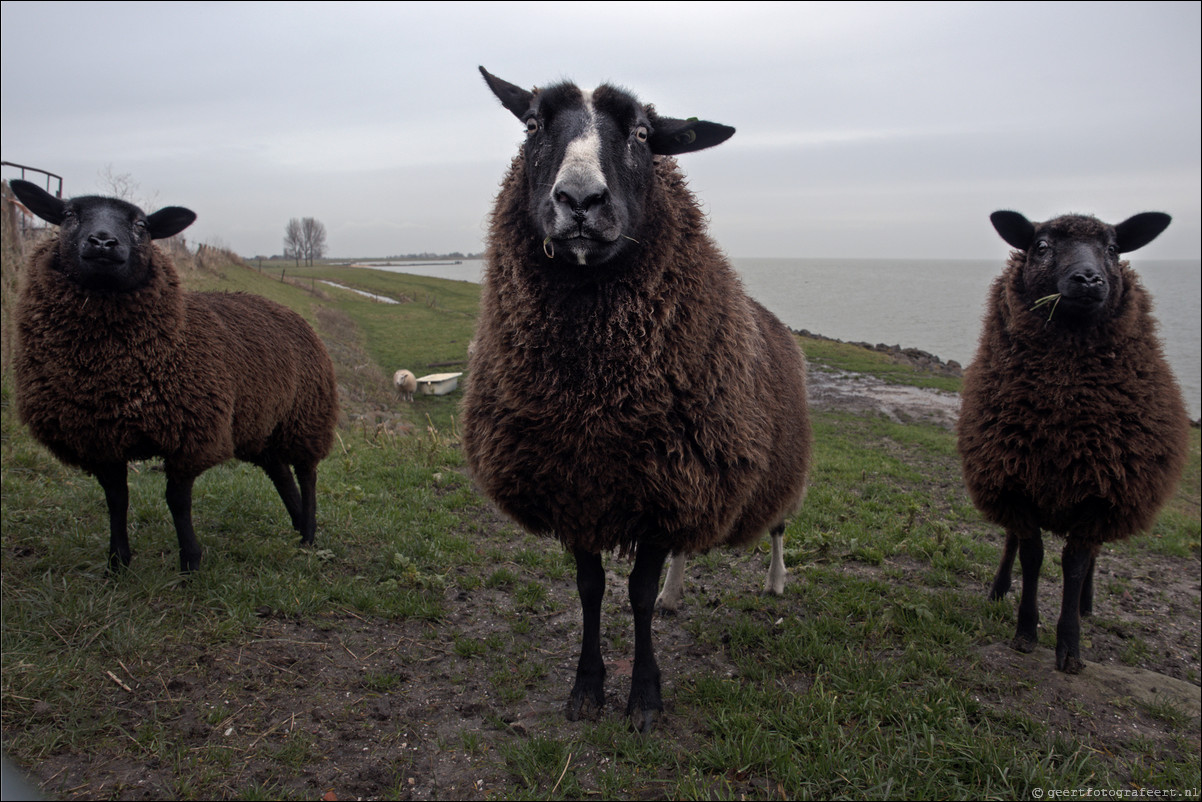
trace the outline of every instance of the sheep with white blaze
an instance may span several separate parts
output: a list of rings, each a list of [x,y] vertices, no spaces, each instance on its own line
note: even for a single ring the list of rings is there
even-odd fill
[[[668,554],[681,556],[723,545],[750,544],[769,530],[780,532],[803,498],[810,454],[804,359],[795,338],[773,315],[747,296],[727,260],[706,232],[705,218],[671,156],[721,144],[735,129],[711,122],[664,117],[626,91],[607,84],[589,92],[567,82],[528,91],[480,70],[492,91],[526,127],[526,138],[504,179],[491,216],[482,303],[463,405],[463,446],[475,481],[500,509],[529,531],[556,536],[575,556],[584,638],[566,715],[570,720],[603,708],[605,669],[600,643],[600,614],[605,585],[602,551],[635,556],[628,589],[635,625],[634,664],[626,713],[639,731],[650,731],[663,706],[651,630],[657,585]]]
[[[203,554],[192,525],[192,490],[195,479],[207,469],[235,457],[259,465],[271,479],[305,545],[313,543],[316,529],[316,467],[332,447],[339,408],[333,366],[321,341],[300,315],[265,298],[241,293],[183,291],[171,258],[151,242],[179,233],[195,220],[193,211],[168,206],[150,215],[120,199],[92,196],[62,200],[25,181],[12,181],[13,192],[34,214],[59,227],[58,234],[39,245],[29,260],[17,307],[16,393],[18,414],[36,438],[63,462],[93,473],[104,490],[110,518],[109,567],[129,566],[127,469],[130,461],[162,456],[167,480],[166,497],[179,541],[181,571],[197,570]]]
[[[1081,672],[1080,617],[1092,614],[1095,562],[1102,545],[1149,529],[1181,478],[1188,450],[1188,421],[1180,390],[1162,352],[1149,297],[1133,269],[1119,256],[1149,244],[1170,224],[1168,214],[1144,212],[1114,226],[1089,216],[1067,215],[1035,224],[1017,212],[999,211],[990,216],[995,229],[1015,251],[991,290],[977,353],[965,374],[957,441],[967,490],[984,517],[1006,529],[1004,552],[989,595],[996,600],[1008,593],[1016,553],[1022,566],[1022,590],[1013,647],[1026,653],[1036,648],[1038,627],[1037,582],[1043,558],[1043,529],[1063,536],[1063,595],[1056,639],[1056,668],[1071,674]]]

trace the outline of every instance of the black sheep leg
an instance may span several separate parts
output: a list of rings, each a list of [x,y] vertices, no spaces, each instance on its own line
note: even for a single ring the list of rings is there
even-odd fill
[[[1002,600],[1011,587],[1011,575],[1013,564],[1018,548],[1018,538],[1014,532],[1007,530],[1003,554],[988,598],[993,601]]]
[[[304,464],[298,463],[295,468],[300,487],[300,524],[297,528],[301,536],[301,544],[306,545],[312,545],[315,541],[316,519],[316,464]]]
[[[110,521],[109,570],[114,571],[130,566],[131,552],[128,541],[128,502],[127,463],[108,463],[92,471],[104,490]]]
[[[1022,567],[1023,577],[1023,584],[1018,612],[1018,619],[1015,637],[1012,643],[1013,648],[1024,653],[1033,651],[1039,642],[1037,633],[1039,617],[1037,592],[1039,575],[1043,560],[1044,553],[1042,535],[1038,530],[1026,537],[1018,537],[1017,534],[1008,532],[1008,537],[1015,536],[1018,540],[1019,559]]]
[[[643,734],[651,731],[663,708],[661,693],[660,672],[655,659],[652,637],[652,623],[656,594],[661,573],[668,550],[640,544],[629,580],[629,594],[635,627],[635,653],[627,712],[635,729]]]
[[[1081,546],[1070,540],[1065,546],[1061,556],[1064,580],[1061,612],[1057,627],[1056,668],[1069,674],[1077,674],[1083,670],[1084,664],[1080,657],[1080,614],[1084,586],[1091,573],[1093,554],[1090,548]]]
[[[301,493],[299,492],[290,467],[283,460],[273,453],[269,452],[255,460],[255,464],[262,468],[272,481],[290,516],[294,529],[303,534],[304,522]]]
[[[578,548],[573,550],[577,565],[577,587],[581,602],[583,625],[582,645],[575,682],[566,711],[567,719],[574,721],[591,712],[599,712],[604,706],[604,682],[606,672],[600,649],[600,618],[602,601],[605,589],[605,572],[600,554],[593,554]]]
[[[1082,587],[1080,607],[1080,617],[1088,617],[1092,615],[1093,600],[1094,594],[1094,576],[1096,564],[1096,554],[1092,554],[1090,559],[1086,576]]]
[[[180,571],[187,572],[198,570],[201,561],[202,551],[193,529],[191,513],[192,491],[195,476],[175,474],[169,471],[167,477],[166,500],[172,515],[180,548]]]

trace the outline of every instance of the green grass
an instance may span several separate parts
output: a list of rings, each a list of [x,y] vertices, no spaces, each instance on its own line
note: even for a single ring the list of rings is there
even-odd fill
[[[466,371],[467,348],[472,338],[480,290],[479,285],[463,281],[451,281],[363,268],[314,267],[289,270],[288,275],[298,277],[301,281],[323,279],[402,301],[398,304],[385,304],[348,292],[318,284],[312,285],[338,299],[338,307],[351,317],[364,336],[367,352],[388,378],[399,368],[409,369],[418,377],[431,373],[466,372],[460,381],[460,387],[469,380]],[[412,411],[415,421],[422,426],[431,425],[443,432],[454,433],[460,392],[446,396],[416,396]]]
[[[958,392],[962,381],[955,377],[938,376],[918,369],[910,365],[897,362],[887,354],[864,348],[857,345],[801,335],[800,340],[809,363],[819,368],[859,373],[868,373],[890,383]]]
[[[767,547],[739,553],[715,552],[694,559],[681,617],[659,622],[704,669],[664,672],[668,714],[655,737],[640,737],[627,729],[616,697],[601,720],[566,724],[557,710],[568,690],[578,634],[573,561],[555,543],[523,534],[491,513],[466,476],[454,429],[459,393],[397,407],[418,426],[408,438],[350,425],[319,472],[318,543],[301,550],[269,481],[255,468],[235,462],[208,471],[196,483],[193,517],[205,551],[201,572],[181,579],[162,475],[148,462],[130,472],[132,569],[115,578],[104,573],[108,518],[97,482],[56,462],[16,421],[9,376],[0,385],[2,484],[2,716],[5,750],[25,766],[81,755],[165,769],[171,778],[157,792],[180,798],[313,798],[302,778],[338,760],[329,732],[359,733],[377,771],[345,795],[403,797],[424,792],[507,798],[1031,798],[1034,788],[1198,787],[1197,720],[1165,700],[1130,709],[1168,727],[1172,738],[1114,744],[1088,731],[1056,727],[1039,707],[1013,703],[1025,690],[979,657],[980,646],[1007,641],[1014,629],[1014,606],[985,600],[1002,535],[980,520],[961,488],[953,433],[934,426],[816,411],[813,477],[805,506],[786,534],[790,584],[781,599],[758,594]],[[465,357],[479,288],[376,271],[327,267],[286,271],[298,284],[232,266],[201,285],[262,293],[302,311],[320,330],[358,348],[382,375]],[[1151,537],[1116,546],[1119,553],[1199,559],[1199,437],[1193,430],[1188,476]],[[803,343],[813,364],[950,390],[955,381],[920,376],[876,353],[807,338]],[[602,638],[609,656],[631,655],[624,562],[610,559]],[[252,670],[261,637],[295,626],[298,658],[263,680],[218,666]],[[411,301],[389,306],[305,285],[319,276]],[[436,761],[471,781],[456,791],[425,785]],[[1148,655],[1148,641],[1132,637],[1122,660],[1138,666]],[[328,709],[317,725],[293,726],[318,696]],[[299,700],[295,718],[264,700],[286,690]],[[335,656],[354,666],[338,684],[310,666],[336,666]],[[83,776],[88,795],[122,795]],[[610,697],[626,691],[611,661]],[[454,689],[428,700],[413,688]],[[213,733],[181,743],[188,726]],[[660,665],[687,658],[665,651]]]

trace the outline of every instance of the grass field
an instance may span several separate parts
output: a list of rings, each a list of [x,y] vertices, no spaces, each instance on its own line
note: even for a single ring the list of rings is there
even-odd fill
[[[1107,695],[1088,680],[1109,663],[1160,672],[1198,686],[1200,444],[1193,429],[1190,468],[1179,493],[1151,535],[1109,550],[1099,580],[1099,614],[1085,625],[1084,656],[1092,664],[1075,687],[1054,673],[1046,647],[1018,669],[993,650],[1014,634],[1014,599],[990,604],[984,596],[999,555],[1000,533],[982,522],[961,488],[952,432],[827,409],[814,412],[816,460],[805,508],[786,533],[790,583],[780,599],[759,594],[767,550],[710,553],[692,562],[683,612],[655,622],[668,711],[654,736],[636,736],[622,718],[633,641],[625,597],[626,563],[610,558],[602,637],[610,672],[607,711],[599,720],[569,724],[561,715],[578,649],[579,619],[572,562],[555,543],[523,534],[497,515],[471,487],[457,443],[457,394],[396,405],[385,380],[398,367],[433,373],[436,365],[464,360],[479,295],[475,285],[351,268],[287,268],[286,276],[234,266],[189,278],[197,288],[258,292],[299,310],[330,343],[354,406],[388,408],[415,424],[411,435],[349,421],[320,471],[317,548],[301,549],[267,477],[237,462],[211,470],[197,481],[193,516],[206,555],[200,572],[182,579],[160,470],[146,462],[131,471],[131,571],[106,575],[107,519],[102,492],[94,479],[59,465],[16,421],[11,375],[0,386],[3,557],[2,717],[4,752],[55,798],[538,798],[1032,798],[1036,789],[1187,790],[1201,787],[1198,711],[1171,699]],[[954,381],[916,374],[873,352],[809,339],[804,344],[813,366],[880,374],[891,381],[955,389]],[[1055,621],[1060,564],[1049,542],[1043,621]],[[319,284],[321,278],[405,301],[387,305]],[[1180,574],[1180,592],[1147,589]],[[1052,645],[1055,628],[1044,625],[1040,644]]]

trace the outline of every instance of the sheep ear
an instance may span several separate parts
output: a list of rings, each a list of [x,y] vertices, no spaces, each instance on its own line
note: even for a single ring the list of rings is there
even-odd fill
[[[10,187],[18,199],[34,214],[45,221],[59,226],[64,218],[66,204],[63,200],[52,195],[33,183],[22,180],[11,180]]]
[[[1171,221],[1170,215],[1158,212],[1147,212],[1135,215],[1116,226],[1116,245],[1120,253],[1128,253],[1136,250],[1150,243],[1165,230]]]
[[[483,66],[479,66],[479,70],[491,90],[502,103],[504,107],[520,119],[523,119],[531,107],[533,99],[533,93],[501,79],[489,73]]]
[[[170,206],[157,211],[147,217],[148,228],[152,239],[162,239],[170,237],[184,230],[196,220],[197,215],[190,210],[182,207]]]
[[[1034,240],[1035,232],[1035,227],[1027,218],[1018,212],[1008,211],[995,211],[990,217],[992,224],[1003,240],[1016,249],[1026,251]]]
[[[656,117],[653,122],[654,131],[649,141],[652,152],[658,155],[673,155],[700,150],[718,145],[730,138],[736,132],[733,127],[694,118],[686,120],[663,117]]]

